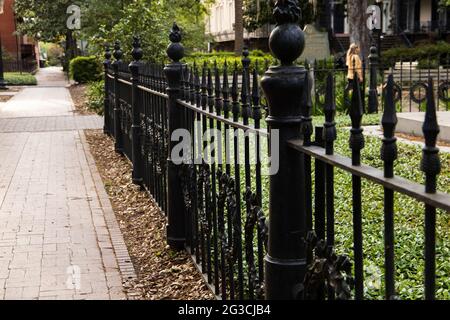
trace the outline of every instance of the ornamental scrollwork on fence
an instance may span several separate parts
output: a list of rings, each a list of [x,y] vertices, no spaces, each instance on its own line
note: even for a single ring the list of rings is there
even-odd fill
[[[187,211],[192,210],[196,192],[196,186],[195,182],[196,176],[196,168],[194,164],[186,164],[181,166],[179,173],[182,189],[184,201],[185,206]]]
[[[145,114],[141,113],[140,114],[139,116],[140,120],[140,131],[139,136],[140,144],[139,142],[140,149],[140,153],[142,158],[145,158],[147,154],[148,149],[147,148],[147,138],[146,131],[147,133],[146,119]]]
[[[145,157],[149,167],[152,167],[153,161],[152,150],[153,140],[152,142],[153,136],[153,125],[152,127],[153,122],[151,118],[147,116],[144,116],[145,125],[143,128],[143,135],[144,139],[142,143],[144,150],[144,157]]]
[[[211,174],[209,165],[204,163],[204,164],[199,165],[198,170],[197,188],[198,192],[197,191],[198,215],[201,229],[203,234],[207,234],[210,232],[206,214],[207,205],[206,201],[209,197],[209,192],[211,191],[210,174]]]
[[[152,128],[152,131],[154,142],[152,145],[154,155],[156,155],[153,160],[155,165],[157,175],[162,175],[166,172],[167,149],[168,148],[166,144],[167,139],[165,139],[166,131],[161,123],[162,122],[153,122],[154,124]]]
[[[241,221],[237,214],[236,188],[234,179],[230,177],[230,175],[219,170],[217,174],[219,181],[218,208],[219,223],[218,224],[218,233],[221,240],[221,249],[227,262],[226,267],[227,273],[233,268],[237,261],[238,253],[238,243],[240,235],[240,225]],[[228,214],[228,235],[225,229],[225,207]],[[231,234],[231,238],[229,238],[229,234]]]
[[[219,191],[217,201],[218,223],[218,237],[220,241],[221,252],[225,253],[228,248],[228,241],[226,232],[225,227],[225,216],[226,194],[226,181],[227,177],[225,173],[224,173],[219,169],[217,173],[217,177],[219,182]]]
[[[245,247],[248,269],[248,277],[250,282],[256,293],[256,299],[262,299],[264,295],[264,279],[260,279],[257,270],[255,263],[254,250],[254,232],[256,226],[258,239],[263,245],[265,250],[267,250],[267,235],[268,237],[265,215],[258,201],[257,196],[250,188],[247,188],[245,195],[246,203],[248,208],[245,225]]]
[[[333,247],[327,245],[323,239],[318,239],[314,231],[312,231],[307,234],[306,244],[309,260],[303,284],[302,284],[297,297],[306,300],[315,300],[324,299],[325,293],[325,288],[331,288],[338,300],[347,300],[351,299],[355,281],[352,275],[352,264],[347,255],[337,255]]]
[[[120,106],[119,104],[120,112],[120,119],[121,129],[124,134],[129,135],[131,131],[132,118],[131,111],[131,105],[124,100],[120,98]]]

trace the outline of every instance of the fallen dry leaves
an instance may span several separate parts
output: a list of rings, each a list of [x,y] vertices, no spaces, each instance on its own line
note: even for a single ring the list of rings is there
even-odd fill
[[[205,283],[201,275],[197,270],[189,256],[186,252],[173,252],[166,244],[166,220],[147,192],[132,184],[131,177],[131,166],[128,160],[114,152],[114,145],[113,140],[105,135],[99,130],[86,130],[86,136],[114,210],[126,243],[131,258],[137,273],[137,281],[125,284],[125,290],[138,299],[184,299],[188,300],[215,299]]]
[[[10,100],[13,96],[11,95],[0,95],[0,102],[6,102]]]
[[[76,114],[85,115],[91,115],[95,114],[95,113],[89,110],[87,106],[87,102],[86,93],[87,85],[81,84],[73,84],[68,88],[74,103],[75,111]]]

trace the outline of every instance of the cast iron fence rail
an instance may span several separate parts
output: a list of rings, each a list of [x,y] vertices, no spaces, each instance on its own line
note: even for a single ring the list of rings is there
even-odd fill
[[[292,15],[276,15],[278,25],[272,38],[271,48],[281,65],[269,68],[261,82],[255,67],[251,73],[248,51],[244,49],[242,74],[238,74],[236,66],[226,66],[220,74],[217,67],[197,66],[189,67],[179,61],[184,57],[180,30],[176,24],[172,27],[168,56],[173,62],[162,68],[160,64],[141,63],[142,55],[139,39],[135,38],[129,72],[124,69],[119,42],[115,44],[113,64],[109,48],[105,55],[105,132],[114,137],[116,151],[125,154],[133,163],[133,182],[146,188],[167,216],[167,242],[173,249],[189,251],[216,295],[223,299],[364,299],[362,209],[361,178],[384,187],[385,296],[388,300],[397,298],[395,282],[394,231],[394,194],[401,194],[425,203],[425,299],[435,299],[435,257],[436,209],[450,210],[450,195],[436,191],[437,174],[441,171],[436,139],[439,132],[432,78],[428,79],[424,128],[425,144],[421,168],[426,177],[425,186],[394,176],[393,166],[397,156],[396,139],[394,135],[396,122],[394,76],[390,75],[385,88],[382,124],[384,135],[381,158],[384,162],[384,171],[361,164],[361,150],[365,147],[362,127],[363,105],[360,84],[355,79],[348,107],[352,125],[349,144],[352,151],[351,159],[333,153],[337,134],[334,118],[336,109],[334,75],[327,73],[323,109],[326,118],[323,127],[313,128],[311,115],[312,103],[312,79],[308,70],[292,63],[303,51],[301,31],[293,18],[298,17],[295,1],[278,1],[275,10],[288,10]],[[335,201],[334,171],[336,167],[352,175],[354,263],[348,256],[335,254]],[[267,164],[263,161],[264,143],[278,161],[278,169],[267,177],[261,173]],[[262,110],[260,88],[268,104],[268,130],[261,128]],[[278,149],[272,149],[272,142],[278,142]],[[229,68],[233,78],[229,84]],[[300,41],[292,43],[297,36]]]

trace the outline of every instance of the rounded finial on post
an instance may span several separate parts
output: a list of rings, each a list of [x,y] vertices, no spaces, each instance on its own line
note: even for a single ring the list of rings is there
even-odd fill
[[[171,42],[167,49],[167,54],[170,59],[174,62],[179,62],[184,56],[184,48],[182,44],[180,43],[182,39],[181,32],[181,31],[176,22],[174,22],[170,33],[169,38]]]
[[[137,36],[133,36],[133,49],[131,53],[134,60],[135,61],[139,61],[142,59],[143,55],[143,51],[141,47],[141,41],[139,37]]]
[[[123,51],[121,49],[120,42],[115,40],[114,49],[113,55],[116,60],[116,61],[120,61],[122,59],[123,55]]]
[[[295,60],[303,54],[305,43],[304,34],[303,32],[297,23],[301,15],[301,11],[298,5],[298,0],[277,0],[273,11],[273,15],[277,23],[276,27],[272,32],[269,39],[269,46],[272,52],[280,61],[282,65],[292,65]]]
[[[111,51],[110,46],[109,44],[105,44],[105,55],[104,53],[105,62],[109,63],[111,59],[112,55]]]
[[[243,51],[242,53],[243,57],[241,61],[242,61],[243,67],[244,69],[248,70],[248,69],[250,65],[251,61],[249,57],[249,51],[247,46],[244,46]]]
[[[277,166],[270,176],[270,189],[275,191],[270,194],[269,225],[268,229],[269,237],[267,255],[265,259],[265,285],[266,299],[294,299],[298,284],[303,283],[307,267],[307,256],[305,240],[308,227],[306,223],[307,219],[305,207],[306,203],[301,191],[305,184],[304,173],[306,168],[299,154],[293,156],[289,144],[291,140],[298,140],[302,138],[302,124],[305,119],[309,120],[309,86],[308,72],[305,68],[294,65],[294,61],[302,54],[305,45],[304,34],[297,23],[300,17],[300,11],[297,0],[277,0],[273,13],[277,25],[270,35],[269,44],[271,51],[281,62],[281,66],[271,66],[260,81],[268,107],[268,116],[267,120],[271,142],[275,141],[279,147],[277,154],[271,154],[277,157]]]
[[[385,105],[383,114],[381,122],[382,124],[384,137],[382,141],[383,142],[381,150],[381,158],[385,163],[384,170],[384,174],[386,178],[392,178],[394,175],[393,168],[393,164],[398,156],[398,152],[396,143],[395,130],[398,120],[396,114],[395,104],[394,99],[394,81],[393,74],[389,75],[386,87],[385,100]]]
[[[378,50],[377,50],[376,46],[372,45],[370,48],[370,55],[376,55]]]

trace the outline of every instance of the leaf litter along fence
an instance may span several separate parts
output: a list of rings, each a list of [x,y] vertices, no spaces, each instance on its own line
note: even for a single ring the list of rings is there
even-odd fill
[[[167,242],[174,249],[188,251],[216,295],[223,299],[364,299],[364,260],[361,179],[367,180],[384,187],[384,276],[386,299],[396,299],[394,243],[394,194],[405,195],[425,204],[424,287],[426,299],[434,299],[436,290],[436,209],[450,210],[450,195],[436,191],[437,174],[441,171],[436,139],[439,132],[432,79],[428,79],[425,119],[423,127],[425,138],[421,168],[425,175],[425,186],[394,176],[393,167],[397,154],[395,133],[396,119],[394,76],[389,76],[385,90],[382,124],[384,133],[381,155],[384,171],[360,163],[365,140],[361,126],[363,103],[358,81],[353,82],[354,90],[348,105],[352,126],[349,143],[352,153],[351,159],[334,153],[334,142],[337,137],[335,122],[335,83],[332,73],[327,75],[324,107],[325,121],[323,127],[312,128],[311,79],[307,70],[292,63],[302,52],[304,43],[302,32],[296,24],[299,10],[295,1],[277,1],[274,12],[278,25],[271,38],[271,49],[282,64],[270,68],[260,82],[256,71],[251,72],[248,52],[244,52],[242,74],[238,74],[236,66],[226,66],[221,74],[217,68],[194,66],[190,68],[179,62],[183,57],[180,29],[174,24],[167,53],[172,62],[165,66],[140,62],[143,55],[138,37],[134,39],[132,55],[134,60],[128,66],[122,60],[123,55],[118,42],[114,46],[114,63],[108,47],[105,56],[105,132],[115,138],[115,150],[127,156],[133,163],[133,182],[146,188],[167,216]],[[335,253],[335,167],[352,175],[353,259]],[[268,103],[268,130],[261,128],[261,86]],[[266,177],[262,171],[268,164],[262,161],[269,147],[271,151],[270,165],[277,168]],[[189,148],[178,148],[184,132],[189,137],[203,137],[187,139]]]

